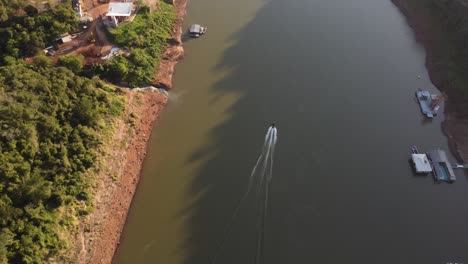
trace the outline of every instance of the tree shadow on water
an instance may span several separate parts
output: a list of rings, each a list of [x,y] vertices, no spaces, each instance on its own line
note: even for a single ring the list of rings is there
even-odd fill
[[[274,17],[279,16],[288,4],[275,0],[267,2],[258,12],[253,21],[231,37],[236,44],[228,49],[214,70],[231,69],[231,73],[212,87],[215,97],[232,92],[241,93],[241,97],[228,111],[229,118],[209,132],[214,144],[194,151],[187,163],[194,163],[200,160],[205,161],[192,183],[192,195],[197,196],[202,193],[198,200],[183,211],[182,215],[189,214],[188,219],[190,234],[184,246],[191,254],[186,259],[185,264],[207,264],[218,254],[217,263],[255,263],[257,236],[258,209],[253,197],[246,201],[233,224],[229,238],[220,251],[218,244],[223,238],[223,233],[239,200],[247,187],[251,171],[261,150],[266,131],[272,122],[277,122],[280,136],[278,149],[282,148],[281,142],[291,142],[293,149],[299,143],[294,135],[282,137],[282,128],[292,127],[297,119],[306,118],[306,114],[287,110],[295,101],[300,100],[299,95],[289,95],[288,90],[296,78],[306,73],[303,68],[294,69],[294,62],[281,63],[282,58],[293,55],[284,53],[283,45],[289,41],[286,37],[278,37],[278,31],[287,31],[278,24],[285,22],[278,21],[268,26],[264,26],[275,21]],[[266,256],[269,260],[262,263],[287,263],[279,253]],[[278,164],[274,169],[279,175],[288,173],[286,168]],[[284,204],[277,202],[274,209],[279,211]],[[276,225],[281,224],[282,219],[277,217]],[[292,75],[286,78],[282,75],[286,72]],[[282,237],[278,235],[274,239],[279,242]],[[269,243],[267,238],[265,246],[267,252]],[[217,154],[206,161],[213,153]],[[272,197],[273,201],[280,198]]]

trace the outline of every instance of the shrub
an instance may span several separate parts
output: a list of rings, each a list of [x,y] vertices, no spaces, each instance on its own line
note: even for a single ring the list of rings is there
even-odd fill
[[[77,56],[73,55],[69,55],[71,56],[65,56],[59,57],[58,62],[58,66],[62,66],[67,68],[73,72],[73,73],[78,74],[82,71],[83,67],[83,61],[84,59],[82,55]]]

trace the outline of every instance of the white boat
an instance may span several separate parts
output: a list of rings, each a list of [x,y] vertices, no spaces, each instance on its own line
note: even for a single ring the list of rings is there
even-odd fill
[[[189,32],[190,36],[193,37],[199,37],[199,36],[204,34],[207,30],[207,28],[202,26],[198,24],[194,24],[190,27]]]

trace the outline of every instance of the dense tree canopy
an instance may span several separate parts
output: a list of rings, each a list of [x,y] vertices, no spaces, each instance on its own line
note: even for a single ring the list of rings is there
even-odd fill
[[[23,6],[25,1],[18,0],[14,1],[0,0],[0,21],[4,21],[0,23],[0,57],[6,56],[19,57],[32,56],[37,54],[45,48],[47,44],[62,34],[70,31],[77,26],[78,20],[75,12],[72,7],[70,0],[55,6],[53,9],[42,13],[38,13],[33,6],[26,6],[24,10],[24,16],[12,16],[11,14]]]
[[[0,0],[0,22],[6,21],[7,20],[14,15],[24,7],[27,5],[27,0]]]
[[[123,98],[117,89],[106,85],[96,77],[90,79],[77,75],[98,73],[109,80],[128,83],[131,87],[150,81],[154,75],[156,66],[170,36],[173,23],[176,18],[173,6],[160,2],[159,11],[151,14],[145,7],[132,23],[122,26],[111,33],[116,43],[132,52],[130,57],[116,57],[103,65],[94,65],[89,69],[83,69],[83,58],[70,55],[60,57],[55,64],[53,59],[42,54],[42,49],[63,33],[72,31],[77,26],[77,19],[70,0],[66,0],[47,11],[41,13],[26,0],[0,0],[0,263],[43,263],[52,256],[56,256],[66,246],[60,232],[72,228],[74,216],[88,213],[86,205],[90,203],[89,187],[91,183],[85,172],[94,165],[98,147],[102,142],[102,132],[109,127],[105,124],[122,113],[124,106]],[[33,57],[31,64],[22,61],[26,57]],[[86,206],[86,210],[74,210],[82,205]]]
[[[76,74],[78,74],[82,71],[83,67],[83,61],[84,59],[82,55],[77,55],[79,56],[73,55],[69,56],[65,56],[59,57],[58,62],[58,66],[62,66],[67,68],[72,71]]]
[[[27,66],[20,64],[0,68],[0,228],[0,261],[7,259],[12,263],[42,263],[46,257],[59,251],[62,246],[57,233],[60,226],[66,224],[57,212],[58,208],[65,204],[71,204],[77,199],[86,200],[88,184],[83,172],[93,165],[96,148],[100,142],[98,135],[100,128],[99,123],[108,118],[120,114],[123,108],[123,103],[113,88],[104,86],[99,80],[76,76],[73,72],[63,67]]]

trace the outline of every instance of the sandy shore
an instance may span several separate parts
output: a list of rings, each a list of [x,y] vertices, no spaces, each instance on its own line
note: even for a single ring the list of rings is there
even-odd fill
[[[147,152],[147,147],[153,126],[167,102],[167,98],[163,93],[148,91],[122,89],[127,99],[127,106],[123,117],[115,124],[116,130],[102,159],[98,162],[101,169],[96,176],[96,183],[93,189],[94,198],[93,203],[94,210],[91,214],[80,220],[79,230],[75,238],[75,254],[72,258],[72,263],[89,264],[106,264],[111,263],[115,252],[119,244],[120,237],[124,227],[129,209],[139,181],[142,165]],[[177,10],[178,20],[175,25],[173,35],[160,63],[158,73],[154,83],[161,87],[172,88],[172,75],[176,64],[183,56],[183,51],[181,38],[183,19],[188,0],[176,0],[174,4]]]
[[[408,23],[412,28],[418,41],[425,47],[426,53],[426,64],[432,83],[441,91],[447,94],[448,98],[445,109],[445,119],[442,124],[442,129],[447,136],[450,148],[452,152],[459,162],[468,162],[468,124],[465,120],[468,115],[468,110],[466,96],[461,89],[452,85],[449,69],[451,62],[447,55],[447,36],[432,26],[434,19],[426,8],[408,0],[391,0],[406,17]]]

